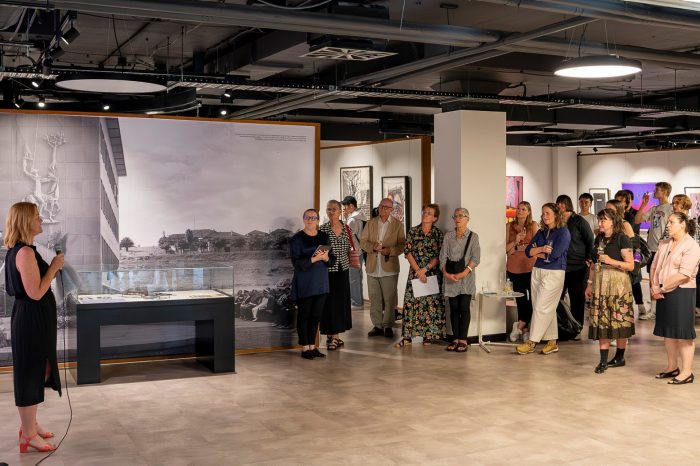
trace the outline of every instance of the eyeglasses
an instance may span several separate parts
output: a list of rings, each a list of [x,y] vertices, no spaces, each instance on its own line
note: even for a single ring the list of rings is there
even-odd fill
[[[461,214],[457,215],[453,215],[452,218],[452,219],[456,220],[464,218],[469,218],[465,215]]]
[[[304,216],[303,219],[309,221],[315,221],[319,220],[319,217],[317,216]]]
[[[394,206],[380,205],[380,208],[387,209],[392,209],[393,207]]]

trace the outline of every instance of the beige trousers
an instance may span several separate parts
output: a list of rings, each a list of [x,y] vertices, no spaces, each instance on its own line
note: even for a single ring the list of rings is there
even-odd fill
[[[368,276],[368,291],[370,302],[370,315],[372,323],[374,327],[384,329],[393,327],[394,321],[394,310],[397,304],[397,296],[398,274],[379,278],[377,277]]]
[[[531,296],[533,309],[533,313],[530,328],[530,335],[529,339],[534,342],[539,342],[543,340],[556,340],[558,336],[557,317],[556,310],[562,294],[565,277],[565,270],[548,270],[535,267],[532,271],[531,282]]]

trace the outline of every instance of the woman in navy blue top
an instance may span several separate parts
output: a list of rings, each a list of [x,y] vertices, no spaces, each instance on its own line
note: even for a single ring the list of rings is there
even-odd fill
[[[525,251],[526,257],[537,257],[531,276],[531,298],[533,309],[529,340],[515,348],[518,354],[526,354],[534,352],[536,344],[543,340],[548,340],[541,353],[550,354],[558,351],[557,339],[558,333],[556,309],[562,293],[567,265],[567,255],[571,237],[563,214],[555,203],[547,203],[542,206],[542,227],[535,235]]]
[[[299,343],[302,347],[301,358],[310,359],[326,356],[315,347],[316,332],[321,319],[326,299],[329,292],[329,285],[328,268],[335,264],[336,259],[330,247],[330,241],[327,234],[318,230],[319,220],[319,213],[314,209],[307,209],[304,213],[303,218],[304,228],[295,234],[290,241],[290,255],[294,269],[294,275],[292,283],[291,297],[297,304],[298,309],[297,322],[297,329],[299,337]]]

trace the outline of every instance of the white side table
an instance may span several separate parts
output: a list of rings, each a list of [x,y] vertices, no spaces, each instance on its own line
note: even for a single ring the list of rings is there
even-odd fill
[[[514,346],[510,343],[484,341],[483,338],[482,326],[483,304],[484,298],[501,299],[516,298],[523,297],[525,294],[518,292],[511,292],[507,293],[500,291],[502,292],[481,292],[477,293],[478,299],[478,305],[477,328],[478,338],[477,342],[471,345],[477,345],[486,352],[490,354],[491,350],[485,345],[502,346]]]

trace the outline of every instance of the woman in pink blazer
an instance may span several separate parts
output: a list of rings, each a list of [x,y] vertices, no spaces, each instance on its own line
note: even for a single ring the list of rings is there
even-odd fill
[[[692,366],[695,347],[694,340],[696,336],[694,322],[696,277],[700,260],[700,245],[693,239],[695,224],[690,222],[688,216],[681,212],[675,212],[668,217],[667,228],[669,238],[660,242],[651,266],[650,274],[652,298],[656,300],[657,317],[653,334],[664,338],[668,361],[666,368],[655,376],[660,379],[671,378],[668,384],[685,384],[694,382]],[[681,363],[679,367],[678,361],[679,355]]]

